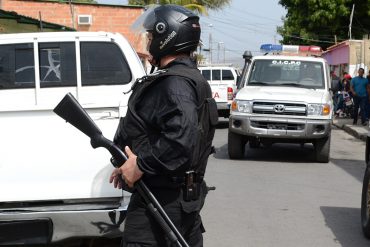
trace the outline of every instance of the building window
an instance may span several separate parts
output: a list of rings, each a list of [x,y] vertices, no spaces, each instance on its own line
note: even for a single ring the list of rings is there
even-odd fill
[[[132,77],[130,69],[124,56],[118,46],[113,43],[103,42],[81,42],[80,46],[81,52],[81,80],[83,86],[98,85],[116,85],[127,84],[131,81]]]

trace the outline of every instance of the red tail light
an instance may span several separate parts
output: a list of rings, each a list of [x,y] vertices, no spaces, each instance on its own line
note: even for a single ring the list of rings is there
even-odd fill
[[[230,87],[228,87],[227,90],[227,96],[228,100],[233,100],[233,89]]]

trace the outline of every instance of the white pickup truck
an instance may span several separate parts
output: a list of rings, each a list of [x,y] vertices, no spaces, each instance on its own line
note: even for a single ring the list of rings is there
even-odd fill
[[[125,115],[129,96],[122,93],[129,90],[135,79],[143,76],[145,72],[138,56],[126,39],[118,34],[99,32],[70,32],[46,33],[4,34],[0,35],[0,203],[0,245],[23,244],[47,245],[73,238],[90,240],[89,247],[97,237],[115,238],[121,235],[130,194],[114,188],[108,180],[113,167],[110,163],[110,154],[104,149],[94,150],[90,145],[90,139],[59,117],[52,111],[66,93],[71,92],[88,112],[107,138],[113,139],[120,117]]]
[[[324,59],[314,56],[298,56],[274,54],[275,55],[256,56],[252,58],[246,72],[245,79],[233,102],[229,119],[228,150],[230,158],[237,159],[244,157],[245,151],[245,145],[248,141],[251,148],[255,148],[261,144],[268,146],[274,143],[284,142],[305,144],[310,143],[314,144],[315,157],[318,162],[328,162],[330,151],[330,139],[333,110],[332,98],[329,90],[330,80],[329,66]],[[312,47],[313,51],[317,52],[317,47]],[[290,49],[295,47],[289,46]]]

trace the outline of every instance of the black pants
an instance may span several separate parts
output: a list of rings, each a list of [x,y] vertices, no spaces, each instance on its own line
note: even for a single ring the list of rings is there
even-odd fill
[[[353,121],[356,125],[358,117],[358,111],[360,107],[361,118],[361,122],[364,123],[366,122],[367,118],[367,107],[368,97],[366,96],[362,97],[356,96],[352,99],[354,99],[354,111],[353,116],[354,121]]]
[[[203,247],[203,239],[202,234],[204,230],[199,212],[203,205],[204,201],[204,196],[197,201],[191,202],[183,202],[181,189],[158,189],[160,190],[151,189],[154,194],[180,233],[191,247]],[[133,192],[130,202],[123,235],[121,247],[173,247],[165,234],[147,209],[139,194]]]

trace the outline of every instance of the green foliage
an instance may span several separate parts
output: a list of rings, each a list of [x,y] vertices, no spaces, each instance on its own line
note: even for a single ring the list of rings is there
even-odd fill
[[[163,5],[164,4],[175,4],[183,6],[201,14],[207,14],[207,9],[217,10],[221,9],[226,6],[230,4],[232,0],[129,0],[128,4],[133,5],[140,5],[144,6],[158,3]]]
[[[363,35],[370,33],[370,0],[280,0],[279,4],[286,8],[287,14],[284,20],[284,25],[277,29],[278,33],[283,37],[282,43],[287,44],[314,44],[322,46],[324,48],[334,44],[335,39],[335,35],[338,42],[349,38],[349,30],[350,16],[353,4],[355,4],[355,8],[352,26],[352,39],[362,39]]]

